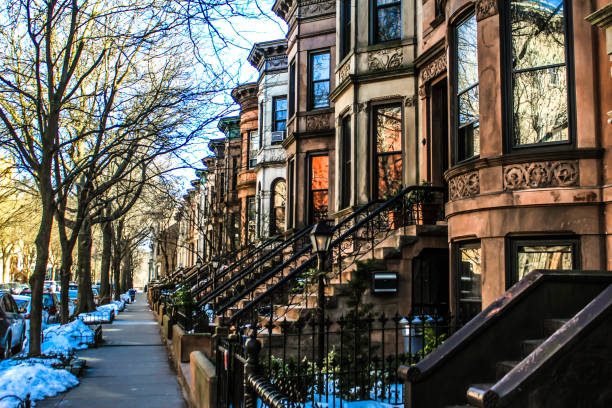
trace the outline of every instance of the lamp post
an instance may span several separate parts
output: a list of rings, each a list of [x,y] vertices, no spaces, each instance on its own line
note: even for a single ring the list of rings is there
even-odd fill
[[[318,282],[317,305],[318,335],[318,362],[321,366],[324,360],[325,318],[325,267],[326,259],[333,232],[326,221],[319,221],[313,228],[310,233],[310,237],[313,248],[317,254],[318,264],[317,268]]]
[[[216,284],[217,270],[219,268],[220,260],[216,254],[211,260],[211,265],[213,269],[212,273],[213,285],[213,290],[217,289],[216,288]]]

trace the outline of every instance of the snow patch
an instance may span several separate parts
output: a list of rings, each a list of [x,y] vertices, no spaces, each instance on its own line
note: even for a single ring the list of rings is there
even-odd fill
[[[0,398],[10,395],[15,395],[24,400],[29,393],[32,401],[39,400],[55,395],[77,385],[79,381],[74,375],[63,369],[55,369],[49,366],[53,364],[58,364],[60,361],[56,359],[26,359],[24,360],[7,360],[0,364]],[[6,398],[0,401],[0,408],[14,408],[18,406],[19,402],[16,398]]]

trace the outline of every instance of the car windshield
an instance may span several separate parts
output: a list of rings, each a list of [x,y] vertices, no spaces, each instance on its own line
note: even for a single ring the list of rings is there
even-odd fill
[[[27,313],[28,306],[30,302],[28,300],[22,299],[15,299],[15,300],[17,304],[19,313]]]
[[[51,294],[43,294],[43,307],[50,307],[54,305],[53,299]]]
[[[78,295],[78,291],[76,290],[69,290],[69,298],[72,299],[77,299]]]

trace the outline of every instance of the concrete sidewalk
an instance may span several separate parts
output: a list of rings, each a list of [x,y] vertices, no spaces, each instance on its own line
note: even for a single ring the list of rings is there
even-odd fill
[[[138,294],[136,303],[128,305],[128,309],[119,315],[113,324],[103,326],[104,342],[100,348],[84,350],[78,353],[79,357],[85,359],[88,367],[84,376],[80,379],[81,384],[70,391],[37,403],[37,407],[45,408],[56,407],[115,408],[183,408],[188,406],[184,400],[175,373],[172,369],[165,346],[163,345],[158,326],[146,302],[145,294]]]

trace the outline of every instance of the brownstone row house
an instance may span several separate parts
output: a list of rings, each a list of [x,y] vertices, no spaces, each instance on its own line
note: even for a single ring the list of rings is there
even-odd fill
[[[271,9],[288,24],[287,39],[255,44],[248,61],[259,70],[259,81],[239,86],[231,94],[240,107],[240,117],[221,120],[220,127],[227,137],[211,142],[212,155],[204,160],[206,167],[196,188],[205,190],[206,230],[211,235],[204,259],[238,250],[237,261],[249,266],[230,266],[226,284],[197,296],[235,324],[250,320],[276,331],[282,318],[291,321],[314,311],[312,300],[331,299],[340,305],[337,314],[347,312],[341,299],[343,280],[354,276],[356,260],[372,260],[385,282],[380,288],[375,272],[362,301],[373,304],[378,312],[445,314],[462,328],[417,368],[399,370],[413,386],[405,393],[406,406],[453,406],[467,401],[476,406],[489,406],[490,398],[505,398],[520,388],[509,388],[507,373],[522,373],[521,380],[543,381],[534,355],[530,361],[494,362],[518,350],[520,341],[532,343],[521,351],[559,359],[547,341],[569,347],[556,331],[562,326],[573,342],[589,338],[575,323],[590,316],[612,316],[612,296],[602,289],[609,285],[612,267],[612,128],[608,120],[612,104],[611,47],[601,29],[612,30],[611,6],[603,1],[548,0],[339,0],[333,1],[277,0]],[[334,225],[325,291],[295,290],[307,280],[299,275],[312,266],[314,252],[301,243],[302,230],[322,219]],[[545,406],[546,389],[537,387],[536,397],[520,406]],[[436,380],[449,389],[424,405]],[[470,381],[482,381],[498,375],[496,386],[469,387]],[[481,348],[494,347],[505,335],[509,340],[496,353],[481,353]],[[452,367],[430,381],[423,379],[439,367]],[[562,388],[569,377],[560,376],[550,383]],[[556,270],[564,273],[530,273],[536,270]],[[460,381],[457,373],[471,366]],[[282,292],[279,284],[295,284]],[[461,354],[464,362],[451,360]],[[498,334],[486,332],[493,326]]]
[[[288,23],[287,39],[255,44],[248,60],[261,73],[257,82],[238,86],[231,94],[241,108],[239,117],[223,119],[218,126],[227,136],[209,143],[213,155],[203,160],[206,167],[194,190],[206,190],[199,205],[207,210],[206,227],[212,237],[185,244],[196,253],[211,254],[236,250],[274,235],[289,233],[322,219],[340,220],[365,203],[389,198],[405,187],[424,183],[446,189],[445,219],[425,231],[428,239],[418,240],[397,271],[408,286],[416,284],[410,275],[415,262],[444,276],[437,284],[448,287],[450,312],[467,320],[535,268],[601,270],[612,268],[608,185],[611,180],[606,161],[610,153],[610,128],[605,119],[610,97],[606,50],[602,35],[584,19],[597,9],[591,3],[564,1],[402,1],[360,0],[328,2],[277,0],[272,10]],[[193,263],[197,257],[181,259],[178,264]]]

